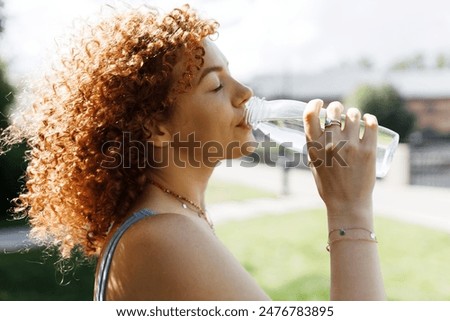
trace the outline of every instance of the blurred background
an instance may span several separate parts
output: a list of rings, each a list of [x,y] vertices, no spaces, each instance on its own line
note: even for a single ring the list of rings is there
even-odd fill
[[[328,102],[339,100],[376,115],[380,124],[399,132],[401,142],[388,176],[377,182],[374,196],[381,255],[389,300],[450,300],[450,216],[450,24],[450,4],[444,0],[411,1],[331,0],[194,0],[189,3],[204,15],[218,20],[221,26],[217,43],[230,62],[231,73],[254,89],[255,94],[269,99],[286,98],[307,101],[316,97]],[[211,213],[218,223],[218,234],[272,297],[281,300],[327,300],[328,258],[323,245],[326,241],[325,213],[309,171],[301,166],[291,169],[276,149],[272,155],[259,155],[260,163],[245,169],[239,160],[222,164],[214,174],[208,196]],[[26,237],[28,230],[26,220],[14,221],[7,214],[11,199],[16,196],[23,182],[21,178],[26,165],[23,161],[24,146],[19,146],[0,158],[0,269],[0,300],[91,300],[94,262],[77,263],[78,259],[65,265],[62,274],[59,260],[52,253],[35,247]],[[53,0],[0,0],[0,127],[8,126],[6,116],[14,105],[16,95],[25,88],[27,80],[42,68],[56,41],[73,22],[96,13],[106,4],[120,5],[124,2],[97,0],[61,1]],[[130,5],[149,4],[168,10],[186,1],[130,1]]]

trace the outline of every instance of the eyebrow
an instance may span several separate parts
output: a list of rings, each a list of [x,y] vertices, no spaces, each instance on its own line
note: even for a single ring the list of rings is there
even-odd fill
[[[211,66],[213,67],[208,67],[203,70],[201,74],[199,79],[198,84],[201,83],[202,79],[207,75],[212,72],[220,72],[224,69],[223,68],[222,66]]]

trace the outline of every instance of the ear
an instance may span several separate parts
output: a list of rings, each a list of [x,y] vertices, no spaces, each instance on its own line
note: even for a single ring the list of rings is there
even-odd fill
[[[162,147],[166,146],[170,143],[171,139],[171,135],[168,127],[164,125],[164,123],[153,119],[149,119],[143,126],[143,129],[147,137],[147,141],[154,145],[156,147]]]

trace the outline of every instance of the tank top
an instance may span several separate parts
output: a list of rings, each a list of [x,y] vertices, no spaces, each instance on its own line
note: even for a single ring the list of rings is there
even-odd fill
[[[94,300],[99,301],[105,301],[106,290],[110,266],[114,252],[120,239],[127,229],[140,220],[149,216],[155,215],[155,213],[147,209],[142,209],[131,216],[119,227],[110,240],[106,247],[103,255],[99,264],[99,270],[97,274],[96,281],[96,288],[94,292]]]

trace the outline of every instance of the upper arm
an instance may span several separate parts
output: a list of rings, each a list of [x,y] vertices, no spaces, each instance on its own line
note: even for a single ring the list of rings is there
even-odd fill
[[[210,231],[204,230],[189,218],[181,215],[158,215],[144,220],[141,224],[137,224],[128,230],[119,243],[114,256],[108,283],[107,298],[115,300],[265,300],[269,299],[266,295],[234,257]]]

